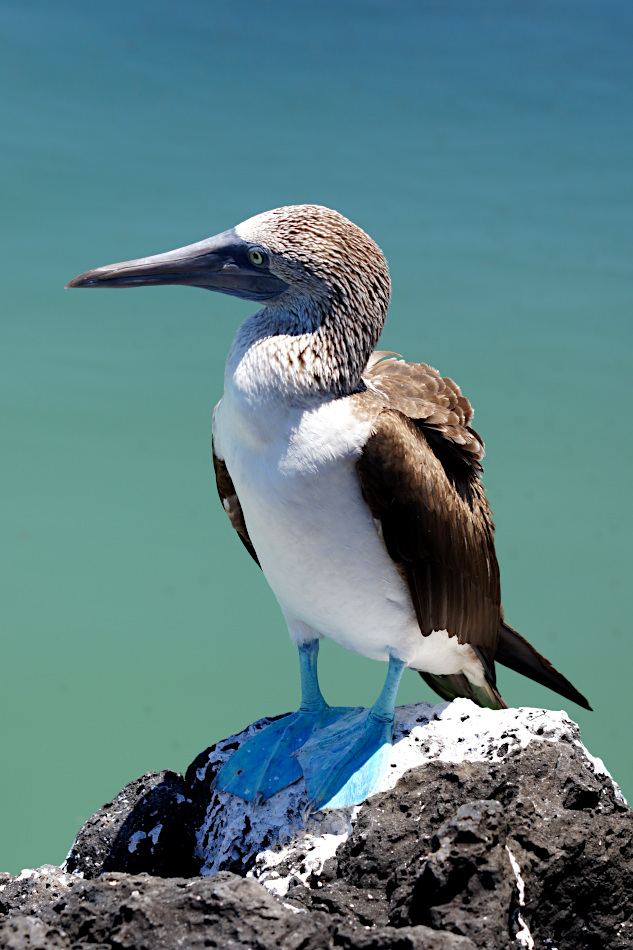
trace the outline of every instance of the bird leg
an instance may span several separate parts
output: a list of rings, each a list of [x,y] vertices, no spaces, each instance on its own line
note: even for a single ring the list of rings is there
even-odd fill
[[[294,753],[306,743],[314,731],[358,713],[359,709],[352,707],[330,707],[324,699],[319,686],[317,672],[317,661],[319,641],[315,639],[299,646],[299,656],[302,700],[298,711],[287,715],[271,723],[240,746],[220,769],[215,781],[216,788],[236,795],[248,801],[264,801],[280,790],[297,781],[302,776],[302,767]]]
[[[388,763],[392,743],[396,696],[405,663],[391,655],[386,679],[379,697],[371,708],[358,710],[317,731],[296,754],[304,775],[309,798],[315,810],[347,807],[361,803],[370,795],[379,791]]]

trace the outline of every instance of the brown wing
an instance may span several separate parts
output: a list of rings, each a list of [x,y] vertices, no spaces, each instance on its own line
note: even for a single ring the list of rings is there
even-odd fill
[[[260,566],[257,555],[249,537],[245,522],[241,505],[225,462],[217,456],[214,447],[213,452],[213,461],[218,493],[223,506],[230,520],[240,539],[256,563]]]
[[[395,358],[396,354],[376,350],[370,358],[364,379],[369,388],[377,391],[383,398],[385,407],[391,407],[424,426],[425,430],[436,433],[440,437],[439,441],[455,447],[455,453],[481,470],[479,463],[485,453],[482,439],[470,426],[474,413],[469,401],[454,381],[447,377],[441,377],[437,370],[424,363],[414,364]]]
[[[494,524],[479,476],[484,443],[469,425],[473,410],[454,382],[424,364],[409,364],[391,359],[371,363],[365,378],[369,391],[381,395],[383,407],[376,417],[372,432],[358,464],[364,498],[381,526],[387,549],[410,588],[420,628],[424,635],[443,629],[476,648],[490,676],[494,677],[494,657],[500,621],[500,590],[498,566],[494,549]]]

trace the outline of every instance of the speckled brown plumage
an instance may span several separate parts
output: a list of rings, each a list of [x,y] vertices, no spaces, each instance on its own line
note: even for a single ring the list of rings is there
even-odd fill
[[[269,268],[272,273],[288,282],[290,288],[284,295],[284,315],[287,322],[287,332],[298,338],[293,341],[284,340],[285,350],[292,360],[293,381],[314,392],[344,395],[355,391],[384,325],[391,289],[387,263],[378,245],[359,227],[335,210],[316,205],[283,206],[256,216],[238,227],[240,236],[257,241],[270,255]]]

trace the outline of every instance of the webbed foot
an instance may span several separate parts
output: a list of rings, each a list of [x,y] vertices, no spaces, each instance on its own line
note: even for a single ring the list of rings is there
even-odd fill
[[[361,803],[370,795],[379,791],[388,764],[392,741],[394,719],[379,719],[372,715],[373,710],[364,709],[357,711],[343,722],[339,721],[316,732],[296,754],[305,778],[308,796],[315,810],[341,808]]]
[[[303,775],[300,762],[294,753],[305,744],[313,733],[357,711],[354,707],[330,707],[325,704],[317,711],[298,711],[273,722],[255,735],[237,749],[223,766],[216,777],[215,784],[217,788],[231,793],[251,802],[265,801],[278,791],[296,782]]]
[[[388,765],[393,736],[397,690],[406,662],[390,655],[388,671],[381,694],[369,711],[364,709],[316,732],[296,754],[304,775],[309,798],[316,810],[348,807],[361,803],[369,796],[378,792]]]

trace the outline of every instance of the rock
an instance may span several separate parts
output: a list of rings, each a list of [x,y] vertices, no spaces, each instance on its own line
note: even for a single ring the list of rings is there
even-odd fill
[[[171,772],[149,774],[131,784],[84,825],[70,851],[64,871],[50,866],[0,881],[0,947],[164,947],[185,946],[329,948],[466,950],[545,947],[560,950],[626,949],[633,944],[633,815],[605,769],[581,744],[577,727],[562,713],[533,710],[482,711],[464,699],[450,704],[399,707],[392,760],[381,791],[359,807],[306,816],[306,791],[302,780],[258,807],[212,789],[213,777],[234,748],[270,720],[264,720],[202,753],[183,777]]]
[[[35,950],[45,950],[49,948],[66,948],[71,946],[62,930],[58,913],[55,909],[66,897],[77,878],[52,865],[45,865],[37,870],[27,869],[17,876],[3,875],[0,881],[0,948],[8,950],[21,950],[26,947]]]
[[[15,917],[4,921],[0,921],[0,947],[4,950],[46,950],[66,949],[72,946],[67,937],[57,928],[48,926],[35,917]]]
[[[241,878],[227,871],[210,878],[157,878],[145,874],[135,875],[107,873],[99,880],[82,882],[72,889],[66,904],[59,911],[62,925],[71,940],[81,938],[84,942],[126,947],[171,948],[181,945],[186,934],[186,947],[209,946],[210,933],[216,946],[252,948],[256,944],[263,947],[293,947],[316,934],[316,925],[306,917],[300,920],[252,879]],[[300,931],[301,940],[295,940]]]
[[[169,770],[158,773],[147,773],[129,784],[110,802],[105,804],[81,828],[66,859],[65,871],[80,872],[86,878],[93,878],[107,870],[124,870],[132,874],[143,872],[160,876],[190,876],[198,872],[199,866],[194,860],[195,830],[190,824],[192,815],[191,802],[182,776]]]
[[[383,927],[370,932],[322,912],[307,914],[279,901],[254,879],[221,872],[211,877],[169,878],[108,872],[96,879],[83,880],[76,875],[68,887],[65,878],[53,902],[46,904],[40,889],[40,877],[51,879],[51,868],[31,872],[37,882],[30,892],[30,900],[21,904],[22,916],[11,915],[0,923],[0,947],[15,950],[26,948],[97,948],[101,950],[126,947],[138,950],[170,950],[183,945],[190,949],[213,946],[235,950],[275,950],[331,950],[335,947],[370,950],[386,947],[413,950],[475,950],[475,945],[462,937],[439,933],[424,926],[399,928]],[[58,923],[51,927],[52,916]]]

